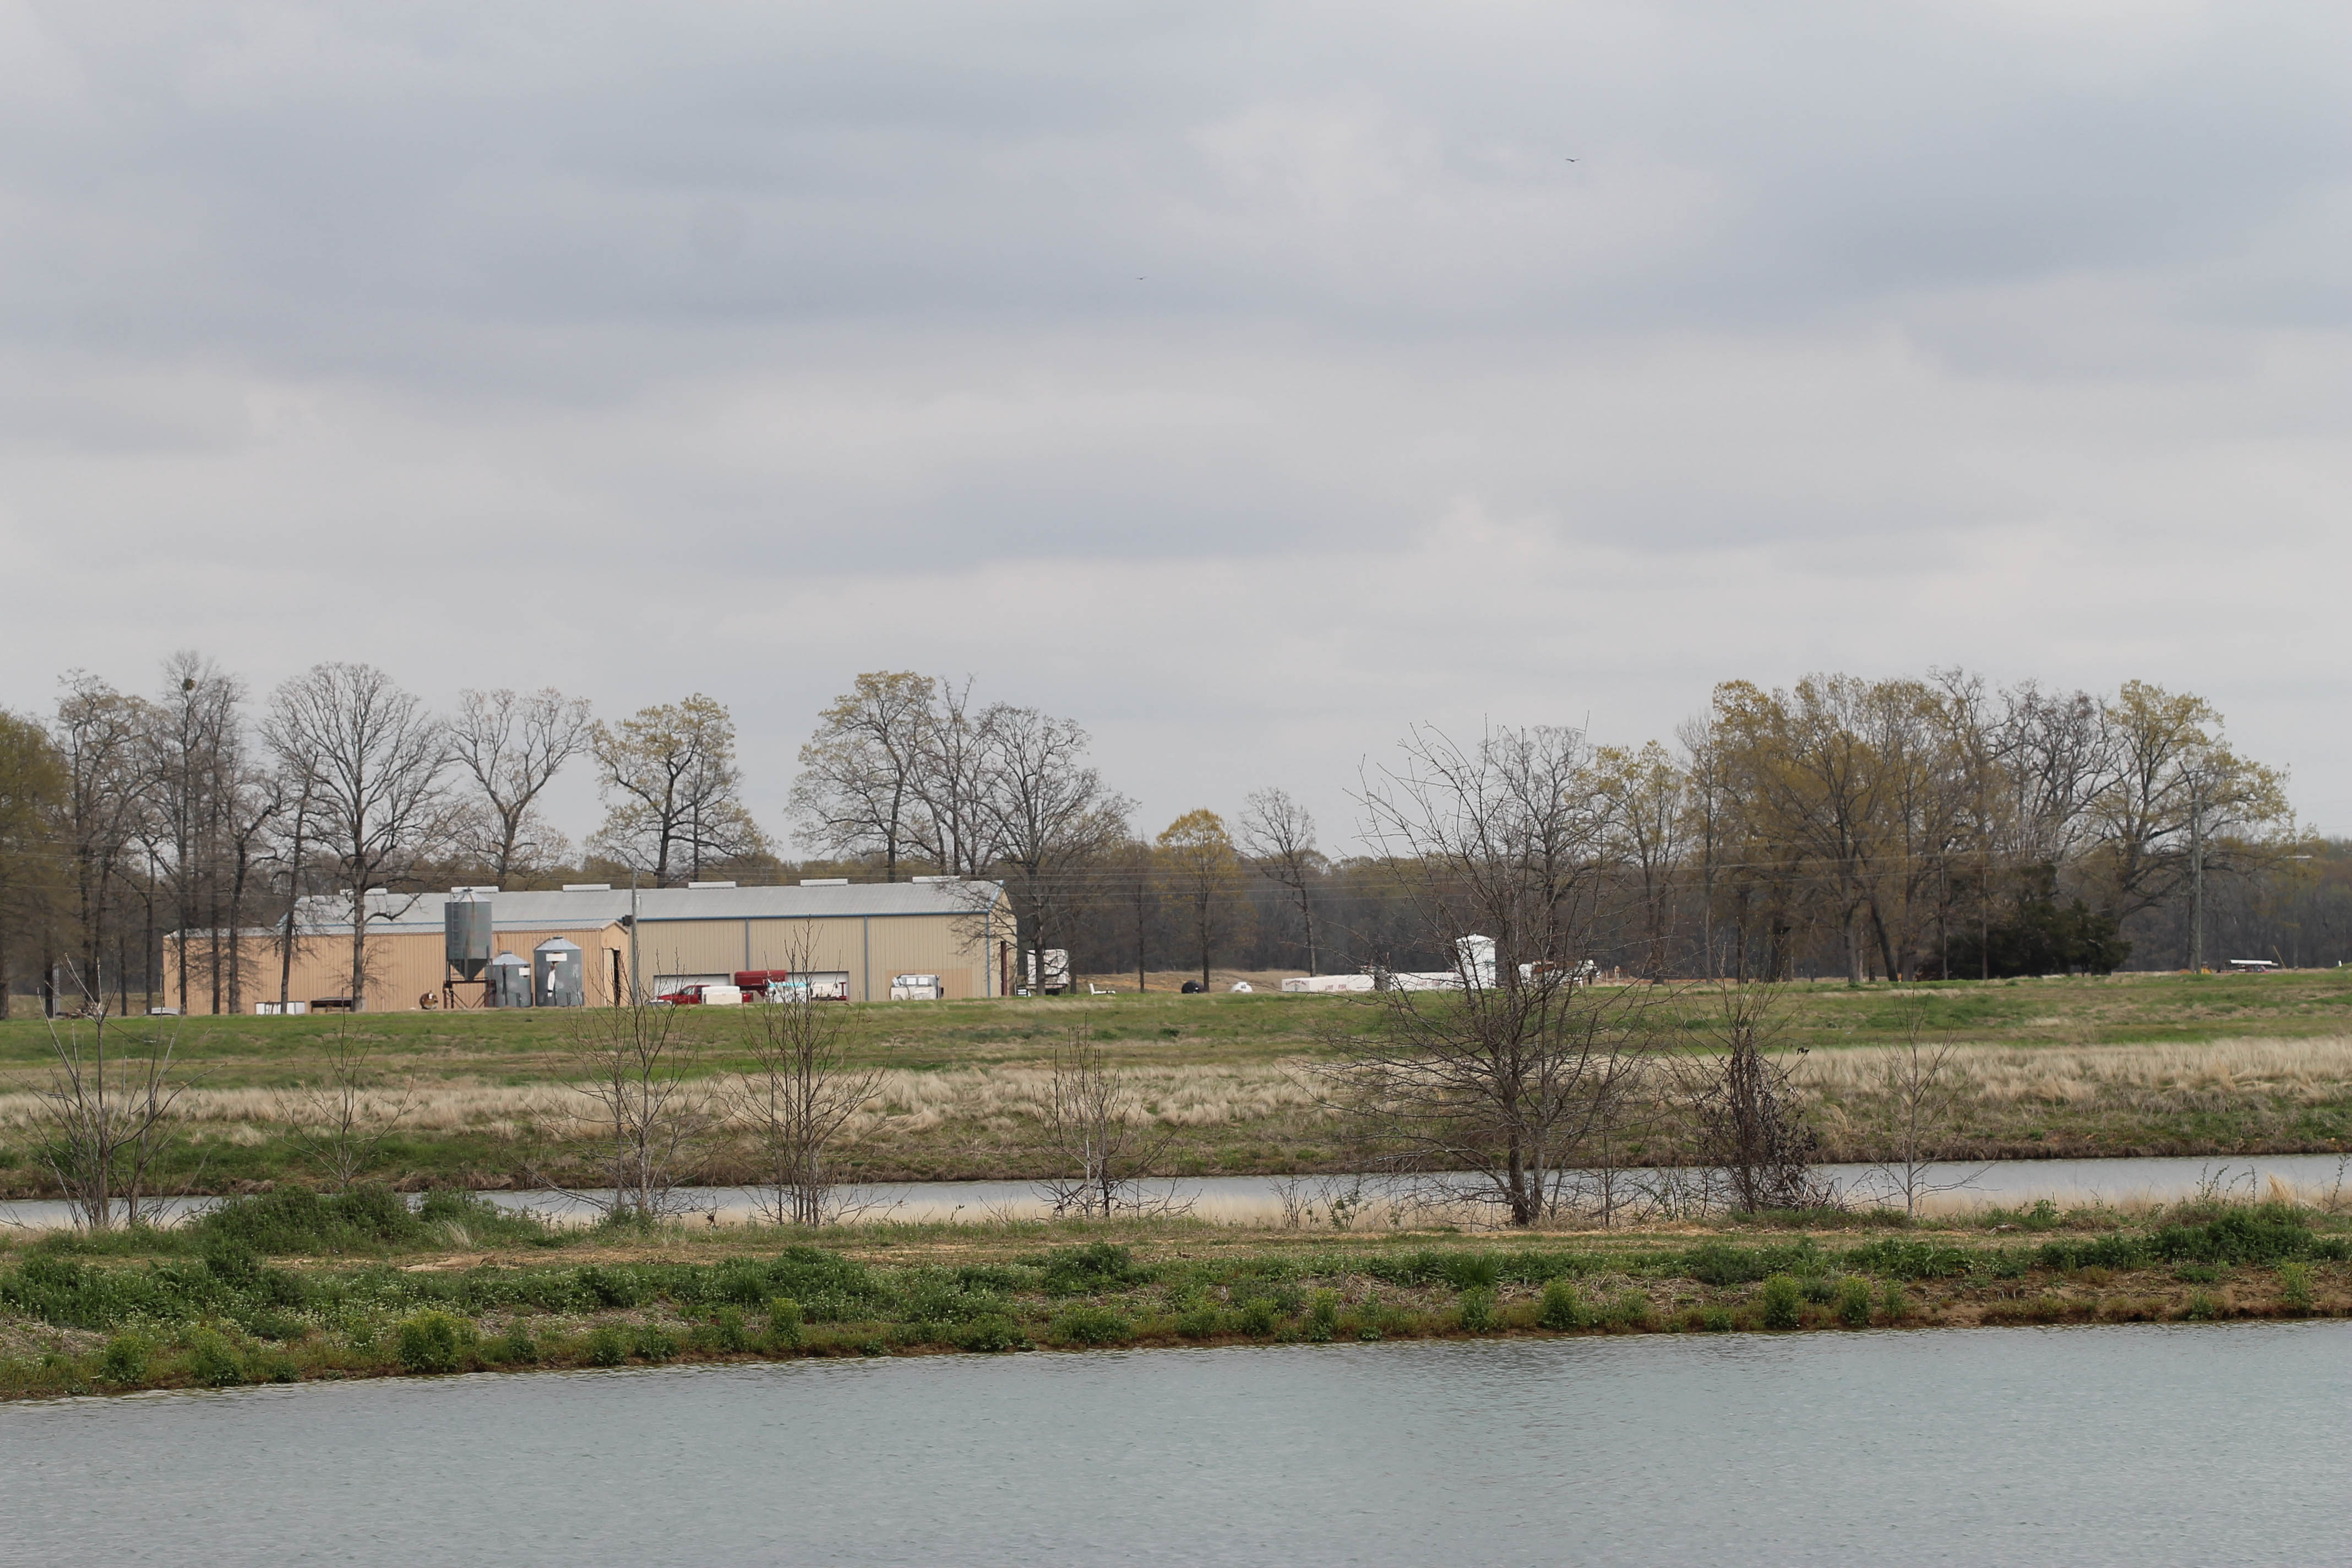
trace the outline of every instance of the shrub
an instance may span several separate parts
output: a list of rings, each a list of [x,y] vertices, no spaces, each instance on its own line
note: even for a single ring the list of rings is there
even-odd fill
[[[1150,1271],[1137,1268],[1129,1249],[1105,1241],[1081,1246],[1054,1249],[1041,1260],[1043,1289],[1051,1296],[1104,1293],[1150,1280]]]
[[[1258,1297],[1244,1300],[1234,1309],[1240,1331],[1254,1337],[1265,1337],[1274,1332],[1279,1313],[1276,1303],[1269,1298]]]
[[[851,1317],[865,1307],[881,1305],[889,1296],[863,1262],[805,1243],[785,1247],[767,1268],[767,1279],[777,1295],[789,1295],[804,1308],[804,1316],[813,1323],[829,1323]]]
[[[1360,1265],[1364,1272],[1385,1282],[1404,1285],[1444,1283],[1458,1290],[1495,1287],[1501,1278],[1501,1259],[1493,1253],[1424,1249],[1413,1252],[1373,1257]]]
[[[580,1268],[575,1274],[576,1282],[587,1298],[598,1306],[626,1309],[644,1306],[652,1300],[656,1293],[650,1282],[637,1270],[622,1267],[603,1267],[591,1265]]]
[[[382,1186],[366,1185],[328,1197],[300,1187],[281,1186],[268,1193],[226,1200],[194,1221],[191,1228],[208,1252],[216,1245],[231,1245],[261,1254],[335,1253],[375,1249],[421,1239],[424,1226],[400,1195]]]
[[[601,1367],[612,1367],[621,1365],[627,1358],[628,1349],[626,1341],[619,1329],[610,1323],[597,1326],[587,1335],[584,1347],[586,1358],[591,1364]]]
[[[2201,1225],[2170,1225],[2150,1238],[2150,1249],[2165,1260],[2223,1264],[2273,1261],[2304,1257],[2313,1252],[2315,1238],[2302,1213],[2285,1204],[2266,1204],[2226,1210]]]
[[[536,1213],[506,1210],[485,1195],[457,1188],[442,1188],[425,1194],[415,1216],[421,1227],[457,1226],[472,1243],[550,1246],[559,1244],[562,1238]]]
[[[1975,1260],[1969,1250],[1957,1246],[1908,1238],[1885,1237],[1848,1251],[1842,1261],[1850,1268],[1905,1280],[1960,1277],[1969,1272]]]
[[[772,1345],[780,1349],[798,1349],[803,1342],[803,1313],[798,1302],[789,1298],[778,1298],[769,1302],[768,1325],[768,1337]]]
[[[680,1348],[677,1338],[660,1326],[650,1323],[639,1326],[634,1337],[634,1348],[636,1354],[652,1363],[666,1362],[675,1357]]]
[[[966,1352],[989,1353],[1014,1351],[1024,1347],[1028,1342],[1016,1322],[1004,1314],[992,1314],[976,1319],[963,1326],[957,1336],[956,1343]]]
[[[2181,1319],[2191,1321],[2210,1321],[2220,1316],[2220,1305],[2210,1292],[2199,1290],[2192,1293],[2180,1312]]]
[[[1728,1309],[1719,1306],[1712,1306],[1702,1309],[1699,1313],[1699,1325],[1705,1332],[1728,1332],[1736,1327],[1734,1316]]]
[[[495,1355],[499,1362],[506,1364],[529,1364],[538,1360],[539,1349],[528,1323],[517,1321],[510,1323],[495,1346]]]
[[[1182,1337],[1192,1339],[1205,1339],[1214,1336],[1220,1326],[1220,1315],[1214,1305],[1203,1303],[1192,1306],[1176,1319],[1176,1331]]]
[[[408,1373],[422,1374],[447,1373],[457,1371],[460,1365],[463,1349],[458,1321],[447,1314],[437,1310],[425,1310],[410,1317],[399,1326],[395,1357]]]
[[[191,1338],[187,1369],[192,1379],[201,1385],[217,1387],[234,1386],[245,1381],[242,1363],[233,1348],[217,1333],[208,1330],[200,1330]]]
[[[2221,1270],[2213,1264],[2193,1262],[2178,1265],[2172,1271],[2175,1278],[2185,1282],[2210,1284],[2218,1281]]]
[[[1458,1300],[1457,1310],[1460,1325],[1466,1332],[1484,1333],[1493,1330],[1496,1318],[1495,1295],[1491,1289],[1473,1289],[1463,1291]]]
[[[106,1381],[121,1384],[131,1384],[144,1381],[152,1348],[144,1338],[135,1333],[121,1333],[108,1341],[100,1359],[100,1373]]]
[[[1055,1319],[1052,1331],[1055,1340],[1066,1344],[1094,1346],[1126,1342],[1132,1338],[1132,1324],[1125,1315],[1109,1308],[1087,1305],[1072,1308]]]
[[[898,1313],[901,1321],[915,1323],[956,1322],[1007,1311],[1009,1303],[992,1289],[971,1289],[956,1271],[934,1268],[903,1270],[896,1280],[903,1299]]]
[[[261,1285],[266,1267],[259,1252],[237,1240],[215,1237],[208,1240],[204,1250],[203,1258],[205,1269],[213,1279],[235,1290],[244,1291]]]
[[[2315,1302],[2309,1268],[2300,1262],[2284,1262],[2278,1267],[2277,1273],[2280,1284],[2282,1305],[2292,1312],[2304,1313],[2311,1310]]]
[[[1788,1275],[1775,1275],[1766,1280],[1760,1296],[1762,1326],[1769,1330],[1793,1330],[1801,1325],[1801,1293],[1796,1281]]]
[[[293,1357],[281,1350],[273,1349],[260,1353],[249,1360],[247,1368],[247,1375],[252,1381],[282,1384],[300,1381],[300,1369]]]
[[[1828,1275],[1818,1275],[1806,1278],[1800,1282],[1801,1293],[1806,1301],[1818,1305],[1829,1304],[1836,1296],[1836,1282]]]
[[[1637,1291],[1629,1290],[1613,1300],[1603,1312],[1604,1322],[1611,1328],[1633,1331],[1645,1330],[1653,1326],[1654,1310],[1647,1297]]]
[[[1302,1329],[1303,1336],[1314,1342],[1328,1342],[1337,1331],[1339,1301],[1335,1292],[1318,1289],[1310,1300]]]
[[[719,1300],[755,1306],[765,1302],[772,1292],[772,1283],[767,1267],[753,1261],[739,1259],[722,1265],[713,1275],[710,1293]]]
[[[1837,1300],[1837,1311],[1840,1321],[1849,1328],[1867,1328],[1872,1321],[1872,1297],[1868,1280],[1859,1276],[1848,1275],[1840,1281]]]
[[[1546,1284],[1537,1313],[1537,1323],[1543,1328],[1562,1331],[1587,1327],[1591,1321],[1575,1288],[1563,1279],[1555,1279]]]
[[[1796,1243],[1744,1248],[1719,1241],[1706,1242],[1685,1253],[1678,1263],[1683,1276],[1719,1288],[1760,1280],[1774,1273],[1807,1275],[1822,1272],[1826,1259],[1809,1238]],[[1870,1247],[1884,1247],[1890,1243],[1870,1243]]]
[[[1907,1319],[1911,1310],[1911,1301],[1901,1281],[1890,1279],[1884,1284],[1881,1294],[1880,1310],[1889,1324],[1900,1323]]]
[[[727,1353],[740,1352],[749,1348],[750,1339],[741,1310],[732,1308],[725,1308],[717,1312],[711,1321],[711,1338],[714,1348]]]
[[[1447,1256],[1442,1267],[1442,1275],[1445,1281],[1458,1291],[1492,1290],[1499,1281],[1501,1270],[1499,1259],[1490,1253],[1457,1253]]]

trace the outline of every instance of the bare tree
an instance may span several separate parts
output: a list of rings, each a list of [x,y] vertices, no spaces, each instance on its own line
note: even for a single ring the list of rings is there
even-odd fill
[[[1055,1052],[1042,1119],[1043,1153],[1054,1172],[1039,1184],[1057,1215],[1078,1215],[1108,1219],[1124,1214],[1174,1212],[1188,1205],[1148,1189],[1173,1137],[1172,1130],[1155,1125],[1126,1076],[1115,1068],[1081,1026]]]
[[[305,770],[313,780],[310,816],[321,850],[331,857],[338,882],[352,891],[351,1001],[354,1010],[364,1009],[368,973],[366,937],[373,912],[366,899],[370,889],[402,873],[422,843],[437,837],[445,804],[441,782],[447,756],[446,731],[419,701],[372,666],[325,662],[276,690],[264,737],[285,768]]]
[[[802,840],[824,858],[875,855],[882,860],[886,881],[898,881],[901,863],[919,837],[916,821],[921,795],[919,776],[925,763],[926,732],[931,726],[936,682],[913,672],[877,671],[856,676],[852,689],[822,712],[818,730],[800,752],[801,773],[792,793],[792,805],[802,825]]]
[[[39,1089],[36,1153],[61,1189],[78,1225],[89,1230],[107,1230],[120,1215],[127,1225],[138,1226],[154,1165],[168,1147],[176,1102],[188,1085],[175,1071],[176,1025],[169,1031],[143,1030],[127,1051],[114,1047],[103,995],[86,988],[79,1015],[49,1025],[50,1079]]]
[[[1612,861],[1633,878],[1642,906],[1644,932],[1643,974],[1654,982],[1664,978],[1673,928],[1674,898],[1685,853],[1682,837],[1689,823],[1686,774],[1654,741],[1634,752],[1605,747],[1596,753],[1593,783],[1608,811],[1604,837]]]
[[[267,855],[269,838],[278,818],[289,807],[289,784],[283,770],[257,768],[240,757],[225,783],[222,835],[226,864],[223,874],[227,884],[224,924],[226,952],[227,1010],[234,1015],[243,1013],[247,945],[245,940],[245,915],[256,869]]]
[[[27,933],[46,941],[50,904],[59,869],[51,852],[53,825],[69,790],[67,773],[41,724],[0,710],[0,1020],[6,1016],[9,996],[7,975],[15,939]]]
[[[1199,956],[1202,991],[1210,989],[1213,952],[1232,939],[1237,923],[1241,879],[1238,861],[1223,822],[1214,812],[1199,809],[1179,817],[1159,836],[1154,847],[1160,863],[1171,876],[1187,909],[1187,923]]]
[[[71,922],[80,971],[100,992],[104,939],[120,913],[114,900],[135,855],[139,828],[148,809],[151,780],[142,764],[152,720],[144,704],[79,670],[65,676],[52,735],[55,752],[65,771],[67,786],[59,816],[71,865]],[[119,958],[116,977],[118,986],[128,986]]]
[[[570,851],[568,841],[536,812],[535,801],[570,759],[587,750],[594,734],[589,704],[548,688],[527,695],[501,689],[461,691],[457,713],[450,725],[451,752],[473,780],[478,793],[468,813],[469,849],[487,862],[495,881],[504,887],[517,872],[562,861]]]
[[[1874,1168],[1891,1194],[1902,1199],[1906,1215],[1916,1217],[1924,1198],[1969,1186],[1981,1171],[1954,1179],[1937,1179],[1932,1167],[1949,1129],[1964,1084],[1950,1065],[1954,1044],[1948,1037],[1930,1045],[1925,1040],[1926,1007],[1916,1000],[1905,1008],[1905,1043],[1887,1051],[1881,1068],[1881,1091],[1890,1109],[1891,1147]]]
[[[941,873],[972,879],[983,877],[998,858],[1001,843],[991,805],[997,758],[996,709],[971,710],[971,681],[969,677],[961,687],[943,679],[935,682],[930,707],[919,734],[919,756],[912,784],[920,808],[913,819],[913,844]]]
[[[735,731],[726,708],[698,693],[677,704],[648,707],[616,726],[597,725],[593,742],[609,811],[591,847],[653,877],[656,886],[698,878],[707,860],[727,861],[766,850],[767,840],[740,800],[741,774],[735,759]]]
[[[1387,989],[1385,1030],[1346,1041],[1332,1074],[1333,1096],[1384,1165],[1447,1200],[1494,1205],[1515,1226],[1535,1226],[1574,1205],[1574,1172],[1592,1160],[1595,1138],[1637,1077],[1633,1068],[1653,1047],[1654,992],[1582,986],[1600,814],[1587,789],[1590,752],[1577,731],[1540,728],[1492,731],[1466,750],[1434,731],[1417,731],[1404,742],[1402,763],[1367,778],[1360,801],[1367,812],[1366,837],[1392,868],[1424,939],[1454,955],[1449,986]]]
[[[414,1109],[414,1090],[404,1088],[387,1089],[372,1066],[373,1046],[345,1021],[318,1040],[319,1077],[278,1096],[278,1119],[287,1126],[286,1140],[338,1192],[348,1191],[373,1166],[383,1141]]]
[[[1298,912],[1302,924],[1304,954],[1308,973],[1319,973],[1311,888],[1328,863],[1315,843],[1315,825],[1307,809],[1277,787],[1266,787],[1248,795],[1239,824],[1241,849],[1259,872],[1281,885]]]
[[[1677,1084],[1697,1141],[1698,1163],[1715,1177],[1721,1201],[1744,1213],[1818,1206],[1830,1202],[1834,1194],[1812,1173],[1820,1140],[1802,1119],[1786,1067],[1770,1049],[1777,990],[1769,984],[1744,984],[1726,988],[1714,1034],[1722,1051],[1677,1063]]]
[[[1124,841],[1131,801],[1105,788],[1097,771],[1083,762],[1089,739],[1080,725],[1031,710],[999,705],[991,709],[985,720],[995,742],[988,803],[1027,956],[1023,971],[1045,975],[1043,950],[1052,946],[1082,895],[1076,874]]]
[[[830,1157],[849,1121],[876,1097],[879,1069],[855,1068],[843,1044],[846,1011],[801,992],[743,1010],[746,1043],[752,1065],[731,1097],[733,1119],[751,1128],[764,1191],[759,1201],[765,1215],[779,1225],[820,1226],[832,1217],[836,1180]],[[798,935],[787,942],[786,967],[799,973],[814,967],[814,936]]]
[[[191,955],[205,960],[211,977],[210,1010],[218,1014],[224,999],[222,878],[223,832],[244,735],[237,710],[247,696],[244,683],[199,653],[183,649],[165,661],[163,699],[152,708],[149,765],[166,853],[163,862],[175,927],[173,936],[177,972],[174,1001],[184,1013],[190,1009]]]
[[[316,840],[316,807],[319,796],[320,771],[316,755],[308,750],[309,741],[299,735],[274,737],[278,751],[278,791],[283,805],[276,823],[281,836],[273,852],[285,883],[284,910],[276,927],[278,964],[278,1003],[282,1010],[290,998],[292,963],[302,940],[299,925],[305,875]]]
[[[694,1074],[698,1064],[691,1041],[679,1028],[677,1009],[664,1004],[639,1002],[609,1008],[582,1008],[565,1020],[576,1090],[587,1103],[581,1115],[604,1150],[599,1163],[608,1196],[593,1199],[614,1218],[659,1219],[677,1211],[675,1193],[713,1125],[709,1092]]]

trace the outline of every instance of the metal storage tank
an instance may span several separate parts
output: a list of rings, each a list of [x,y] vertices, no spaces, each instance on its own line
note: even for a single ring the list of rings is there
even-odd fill
[[[578,945],[558,936],[543,942],[534,949],[532,976],[535,1005],[580,1007],[586,1004],[583,951]]]
[[[523,1008],[531,1005],[532,989],[531,965],[510,952],[499,953],[488,965],[487,1006],[504,1008]]]
[[[490,961],[493,945],[492,902],[469,891],[453,896],[445,906],[445,937],[446,963],[457,979],[469,982],[480,979]]]

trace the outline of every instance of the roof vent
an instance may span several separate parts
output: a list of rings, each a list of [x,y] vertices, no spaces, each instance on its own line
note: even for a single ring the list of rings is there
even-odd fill
[[[845,878],[831,878],[827,879],[801,879],[799,885],[804,887],[826,887],[849,885],[849,879]]]
[[[926,875],[910,878],[911,882],[918,884],[937,884],[960,882],[962,879],[959,876],[953,875]]]
[[[734,880],[705,880],[688,882],[688,887],[689,890],[699,890],[734,889],[739,885]]]
[[[566,892],[612,891],[612,885],[608,882],[563,884],[561,890]]]
[[[494,885],[487,886],[458,886],[451,888],[450,891],[453,896],[458,896],[469,894],[495,894],[502,890],[500,887]]]

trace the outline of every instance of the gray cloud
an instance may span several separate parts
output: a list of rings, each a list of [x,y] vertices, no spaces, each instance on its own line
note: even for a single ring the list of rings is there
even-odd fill
[[[562,681],[615,709],[705,688],[736,705],[772,821],[812,710],[862,668],[961,670],[1094,724],[1111,771],[1157,820],[1279,777],[1339,818],[1356,763],[1414,721],[1581,720],[1617,738],[1664,733],[1719,679],[1962,664],[2097,688],[2134,675],[2208,692],[2324,825],[2352,829],[2352,747],[2309,721],[2346,693],[2327,584],[2346,568],[2347,25],[2337,8],[2124,0],[1972,5],[1270,6],[0,6],[0,541],[16,567],[0,702],[38,706],[69,664],[137,682],[165,650],[200,644],[267,684],[321,657],[373,658],[441,700],[463,683]]]

